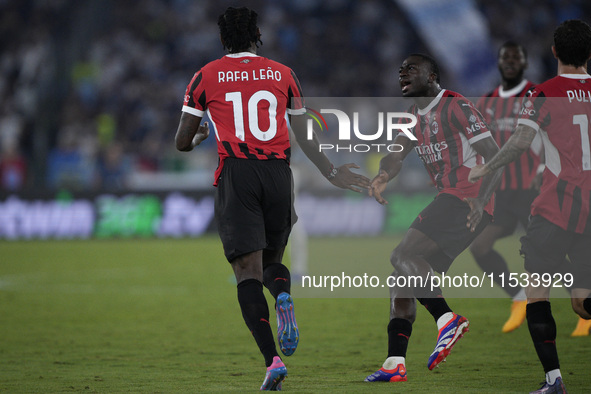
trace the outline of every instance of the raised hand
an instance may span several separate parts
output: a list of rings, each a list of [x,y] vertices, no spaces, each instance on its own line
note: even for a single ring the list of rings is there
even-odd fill
[[[467,217],[467,226],[471,232],[474,232],[477,226],[480,222],[482,218],[483,214],[483,210],[484,206],[480,198],[471,198],[467,197],[462,200],[469,205],[471,210]]]
[[[389,180],[389,176],[386,172],[382,170],[378,174],[371,182],[371,185],[369,191],[369,195],[375,197],[376,201],[383,205],[387,205],[388,201],[383,198],[382,194],[386,187]]]
[[[370,180],[363,175],[352,172],[349,168],[354,168],[359,169],[360,167],[353,163],[349,163],[341,166],[337,168],[336,175],[328,180],[334,185],[341,188],[352,190],[356,192],[361,192],[364,190],[369,189],[370,185]]]

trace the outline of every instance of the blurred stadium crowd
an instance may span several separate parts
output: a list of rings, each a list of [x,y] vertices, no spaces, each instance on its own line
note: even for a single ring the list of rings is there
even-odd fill
[[[124,1],[108,0],[0,0],[0,178],[0,191],[54,190],[64,188],[75,190],[118,190],[128,187],[131,175],[188,172],[200,167],[215,167],[216,157],[213,138],[208,139],[200,155],[182,155],[174,151],[173,140],[187,83],[200,66],[224,54],[218,35],[217,17],[228,6],[237,4],[229,1],[161,0]],[[307,96],[342,97],[398,96],[397,71],[406,54],[429,51],[394,0],[355,1],[351,0],[253,0],[245,4],[258,12],[263,44],[259,54],[287,64],[297,73]],[[572,18],[591,19],[591,2],[584,0],[473,0],[488,24],[494,50],[509,38],[526,45],[531,65],[526,76],[533,81],[541,81],[554,75],[556,65],[550,54],[551,32],[560,21]],[[446,76],[452,76],[455,70],[443,69],[443,86],[461,92],[463,88],[446,82]]]

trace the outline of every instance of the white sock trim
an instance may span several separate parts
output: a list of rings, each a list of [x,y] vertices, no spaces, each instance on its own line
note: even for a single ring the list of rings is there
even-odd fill
[[[389,370],[395,369],[398,364],[403,364],[401,365],[405,366],[405,357],[395,356],[391,356],[386,359],[382,366],[384,369]]]
[[[546,381],[549,385],[553,385],[555,382],[557,378],[561,378],[561,374],[560,369],[555,369],[546,373]]]
[[[513,297],[513,301],[524,301],[526,300],[526,296],[525,292],[523,288],[521,288],[521,290]]]

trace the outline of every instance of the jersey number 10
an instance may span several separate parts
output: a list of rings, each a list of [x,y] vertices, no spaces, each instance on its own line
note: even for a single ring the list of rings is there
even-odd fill
[[[277,122],[276,118],[277,110],[277,97],[272,93],[265,90],[260,90],[253,94],[248,100],[247,108],[248,118],[248,127],[252,135],[260,141],[268,141],[275,137],[277,130]],[[225,96],[225,100],[233,104],[234,121],[236,137],[242,141],[245,141],[245,125],[243,117],[243,101],[242,92],[228,92]],[[258,103],[263,100],[269,103],[268,113],[269,119],[269,128],[264,131],[259,128],[259,110]]]

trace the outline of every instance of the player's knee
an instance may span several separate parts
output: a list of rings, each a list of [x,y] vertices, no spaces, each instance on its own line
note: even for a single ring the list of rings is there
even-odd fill
[[[403,319],[408,320],[412,325],[416,318],[416,301],[413,297],[403,296],[401,297],[391,297],[391,304],[390,319]]]
[[[240,255],[230,262],[236,277],[237,283],[249,279],[255,279],[261,282],[263,281],[262,261],[262,255],[260,251]]]
[[[400,244],[393,251],[390,257],[390,261],[395,270],[396,273],[402,276],[415,275],[426,275],[430,268],[427,262],[422,263],[425,257],[421,255],[421,251],[417,251],[416,248],[410,247]]]
[[[396,272],[403,273],[404,273],[404,266],[403,262],[407,260],[409,255],[407,251],[402,247],[398,245],[392,252],[390,257],[390,261]]]

